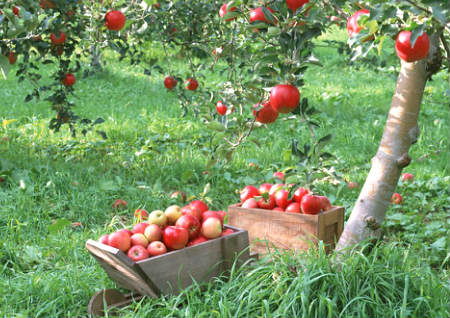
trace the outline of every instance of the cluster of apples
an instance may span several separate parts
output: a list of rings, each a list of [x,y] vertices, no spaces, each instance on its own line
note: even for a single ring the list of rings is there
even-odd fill
[[[264,183],[257,187],[250,185],[245,186],[240,192],[241,207],[246,208],[258,208],[282,212],[299,213],[315,215],[323,211],[329,210],[332,206],[329,200],[326,196],[313,195],[307,188],[299,187],[292,192],[293,185]]]
[[[230,229],[223,230],[223,223],[227,212],[221,211],[210,211],[207,204],[200,200],[195,200],[183,207],[175,205],[171,205],[164,211],[160,210],[156,210],[150,213],[143,209],[137,209],[134,213],[134,217],[139,221],[130,229],[122,229],[111,234],[100,237],[99,241],[104,244],[114,247],[126,253],[134,261],[139,261],[154,256],[161,255],[172,250],[178,250],[188,246],[196,245],[219,237],[228,235],[233,233],[234,231]]]

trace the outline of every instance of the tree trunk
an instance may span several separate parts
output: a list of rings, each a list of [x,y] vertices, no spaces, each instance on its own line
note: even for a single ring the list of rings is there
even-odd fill
[[[336,249],[340,250],[350,247],[363,240],[378,237],[381,225],[383,221],[393,193],[398,182],[402,169],[408,165],[411,159],[408,154],[411,145],[416,142],[419,134],[418,119],[423,93],[428,77],[426,69],[427,63],[425,59],[414,63],[407,63],[402,61],[401,69],[382,139],[376,155],[372,160],[372,167],[338,243]]]
[[[93,72],[102,70],[101,59],[101,52],[99,48],[98,44],[92,44],[91,47],[91,68],[95,71]]]

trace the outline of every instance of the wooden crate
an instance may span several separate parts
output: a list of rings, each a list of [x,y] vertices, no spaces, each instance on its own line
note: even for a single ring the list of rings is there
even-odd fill
[[[318,241],[322,240],[326,245],[327,251],[333,250],[336,242],[339,238],[343,230],[344,218],[344,207],[334,207],[327,211],[314,215],[281,212],[261,209],[250,209],[240,207],[240,204],[230,205],[228,211],[229,225],[237,226],[248,231],[251,252],[263,254],[267,253],[269,249],[275,247],[280,249],[306,250],[313,245],[317,245]]]
[[[121,251],[93,240],[87,240],[86,247],[113,280],[122,287],[150,297],[158,297],[161,295],[176,294],[195,282],[206,282],[215,277],[219,276],[228,270],[237,256],[239,265],[249,259],[249,246],[248,232],[228,225],[224,227],[233,229],[235,233],[196,245],[140,261],[134,262]]]

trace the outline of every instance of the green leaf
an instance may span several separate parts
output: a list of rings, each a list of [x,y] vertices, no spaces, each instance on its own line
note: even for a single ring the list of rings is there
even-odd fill
[[[70,221],[64,218],[60,219],[58,219],[48,226],[48,230],[51,235],[56,234],[61,231],[66,227],[70,225],[71,223]]]

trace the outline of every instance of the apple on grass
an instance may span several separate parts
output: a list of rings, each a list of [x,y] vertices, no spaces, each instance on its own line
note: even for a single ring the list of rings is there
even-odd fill
[[[159,210],[156,210],[151,212],[148,218],[148,221],[146,221],[150,224],[155,224],[161,227],[162,228],[166,226],[167,224],[167,217],[163,211]]]
[[[396,204],[401,204],[403,200],[403,197],[398,193],[393,193],[392,197],[391,198],[391,203]]]
[[[144,233],[146,228],[149,224],[145,222],[140,222],[142,223],[139,223],[133,226],[132,233],[134,234],[139,233],[143,234]]]
[[[175,250],[184,248],[188,242],[189,238],[189,231],[184,228],[176,226],[169,226],[164,229],[163,234],[163,242],[166,246],[167,248]]]
[[[189,240],[191,240],[198,236],[200,232],[201,226],[200,221],[195,217],[191,215],[182,215],[177,221],[175,225],[175,226],[185,228],[189,233]]]
[[[220,220],[220,219],[212,217],[211,217],[207,219],[202,223],[201,231],[202,235],[209,239],[213,239],[218,237],[221,235],[222,231],[222,224]]]
[[[162,236],[162,231],[161,227],[155,224],[149,224],[145,229],[144,234],[148,241],[151,242],[156,241],[160,241]]]
[[[146,248],[140,245],[135,245],[130,248],[127,254],[127,256],[136,262],[142,260],[149,258],[150,255]]]
[[[144,247],[147,247],[149,243],[149,242],[145,235],[141,233],[135,233],[137,234],[133,234],[130,239],[131,239],[131,245],[133,246],[140,245]]]
[[[134,217],[138,219],[139,220],[146,220],[148,219],[148,215],[149,215],[147,211],[144,209],[136,209],[134,213]]]
[[[113,233],[109,235],[108,241],[108,245],[118,249],[124,252],[128,251],[131,245],[131,239],[129,234],[125,231],[121,230]]]
[[[160,241],[153,241],[147,246],[147,250],[150,256],[156,256],[161,255],[167,253],[167,247]]]
[[[166,209],[164,212],[167,218],[168,224],[172,225],[182,216],[181,207],[180,207],[177,205],[172,205],[167,208]]]
[[[112,205],[112,208],[115,209],[119,209],[126,208],[127,206],[127,201],[121,199],[117,199],[117,201],[116,199]]]
[[[402,181],[410,181],[410,182],[414,181],[414,175],[410,173],[404,173],[402,176]]]

